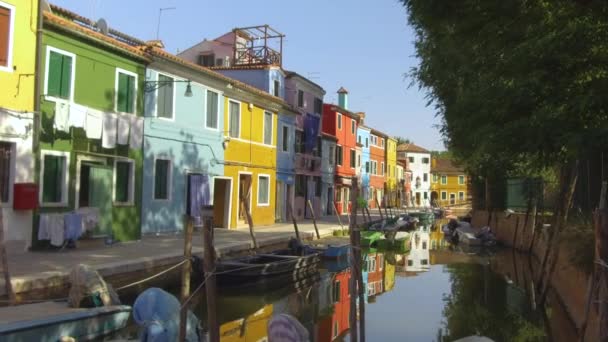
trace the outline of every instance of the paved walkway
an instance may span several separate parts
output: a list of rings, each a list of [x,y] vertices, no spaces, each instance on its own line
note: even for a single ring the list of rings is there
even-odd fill
[[[12,245],[8,250],[9,268],[11,273],[13,289],[17,294],[43,290],[47,288],[59,288],[67,286],[67,277],[71,269],[78,264],[86,264],[96,269],[105,277],[124,275],[137,272],[142,278],[149,275],[147,271],[158,272],[158,267],[173,265],[182,260],[184,243],[182,234],[158,236],[147,236],[137,241],[120,243],[109,246],[98,244],[88,246],[83,242],[79,248],[56,251],[29,252]],[[233,253],[245,252],[253,248],[248,228],[231,230],[215,229],[215,246],[218,258]],[[288,242],[290,238],[295,236],[293,224],[276,224],[271,226],[254,228],[259,248]],[[333,231],[341,229],[336,217],[329,217],[317,222],[321,237],[332,235]],[[316,239],[312,220],[306,220],[298,223],[301,239]],[[193,255],[203,256],[202,237],[200,232],[195,232],[193,239]],[[4,282],[0,279],[0,295],[5,295]],[[343,215],[342,220],[344,227],[348,227],[348,218]]]

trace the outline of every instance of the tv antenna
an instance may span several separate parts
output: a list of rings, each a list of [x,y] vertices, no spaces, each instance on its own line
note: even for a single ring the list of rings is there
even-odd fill
[[[163,11],[174,10],[177,8],[175,7],[168,7],[164,8],[159,8],[158,22],[157,25],[156,39],[158,40],[159,38],[159,33],[161,20],[161,16]]]

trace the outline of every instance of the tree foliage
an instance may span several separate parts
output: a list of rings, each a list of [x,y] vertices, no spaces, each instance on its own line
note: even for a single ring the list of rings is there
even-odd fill
[[[397,141],[397,145],[413,143],[413,141],[412,141],[408,138],[403,137],[399,136],[394,136],[393,139],[395,139]]]
[[[570,161],[583,149],[606,144],[608,133],[608,1],[590,0],[583,3],[563,0],[524,0],[502,1],[469,0],[451,1],[429,0],[401,0],[408,11],[408,19],[416,34],[415,48],[420,64],[409,73],[418,85],[427,91],[429,103],[435,106],[442,119],[442,133],[449,150],[474,174],[485,175],[498,172],[505,174],[523,165],[532,169],[540,170]]]

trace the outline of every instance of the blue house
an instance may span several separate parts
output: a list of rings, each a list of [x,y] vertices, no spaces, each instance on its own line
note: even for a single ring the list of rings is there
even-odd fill
[[[362,192],[361,197],[362,197],[369,201],[371,194],[369,193],[370,181],[370,150],[369,146],[370,142],[370,136],[371,128],[369,128],[360,124],[357,130],[357,143],[361,145],[361,168],[360,172],[361,176],[361,190]],[[362,121],[364,117],[362,114]]]
[[[204,40],[183,51],[178,54],[181,58],[200,65],[208,67],[226,76],[243,82],[282,99],[286,100],[285,80],[286,74],[282,67],[282,34],[268,26],[264,25],[258,27],[238,28],[213,40]],[[295,185],[295,136],[296,118],[298,114],[295,110],[291,112],[278,112],[278,124],[276,162],[276,197],[275,222],[285,222],[291,218],[287,203],[294,203]]]
[[[144,151],[142,221],[142,233],[164,233],[181,231],[184,226],[184,214],[195,217],[195,225],[201,225],[200,207],[214,204],[214,194],[230,192],[230,184],[223,179],[224,169],[223,165],[224,153],[223,115],[224,98],[223,89],[227,86],[226,78],[205,68],[199,67],[166,52],[159,45],[148,45],[148,51],[154,58],[146,71],[145,88]],[[218,227],[229,227],[230,204],[218,203],[214,207],[214,225]]]

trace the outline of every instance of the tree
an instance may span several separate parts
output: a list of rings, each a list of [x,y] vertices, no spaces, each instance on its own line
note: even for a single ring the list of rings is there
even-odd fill
[[[394,136],[393,139],[395,139],[397,141],[397,145],[406,144],[414,143],[408,138],[406,138],[399,136]]]

